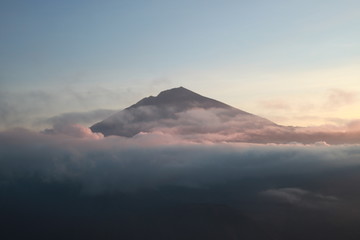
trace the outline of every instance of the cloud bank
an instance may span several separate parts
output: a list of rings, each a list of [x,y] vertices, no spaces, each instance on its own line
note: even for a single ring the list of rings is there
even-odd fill
[[[314,127],[294,127],[277,125],[265,119],[251,115],[241,114],[235,109],[209,108],[211,109],[194,108],[186,111],[176,112],[170,107],[144,106],[136,108],[136,111],[126,110],[116,114],[102,122],[102,126],[97,131],[102,131],[107,135],[120,135],[130,137],[140,132],[151,133],[160,133],[170,135],[175,135],[186,140],[196,142],[240,142],[263,143],[277,143],[282,144],[290,142],[297,142],[305,144],[312,144],[318,142],[326,142],[330,144],[355,144],[360,143],[360,129],[358,126],[358,120],[354,120],[343,125],[325,125]]]
[[[115,137],[103,138],[81,128],[65,129],[72,134],[66,135],[62,133],[50,134],[37,133],[22,129],[18,129],[0,133],[1,167],[0,172],[2,177],[35,176],[51,181],[68,179],[80,182],[86,190],[93,191],[117,190],[121,191],[148,188],[156,188],[169,185],[203,186],[251,177],[267,177],[275,175],[283,175],[323,174],[328,171],[340,168],[350,168],[360,166],[358,159],[360,152],[357,145],[331,146],[324,144],[307,145],[297,144],[278,145],[238,144],[198,144],[160,133],[140,134],[133,138]]]
[[[17,91],[0,89],[0,129],[2,130],[15,127],[40,128],[61,120],[71,121],[75,124],[91,124],[105,118],[114,112],[110,110],[102,110],[103,106],[107,106],[115,109],[123,104],[130,104],[132,99],[138,97],[130,90],[119,89],[115,90],[106,89],[99,87],[93,87],[86,90],[74,90],[71,88],[64,88],[45,90],[22,90]],[[64,111],[71,112],[66,114],[62,114]]]
[[[348,239],[357,239],[360,219],[358,213],[360,198],[358,187],[360,176],[359,145],[285,144],[217,143],[213,142],[199,143],[159,132],[141,133],[132,138],[118,137],[96,137],[78,125],[78,130],[72,129],[54,131],[50,134],[18,129],[0,132],[0,208],[1,212],[0,221],[8,226],[0,235],[4,239],[44,238],[63,239],[71,233],[70,239],[99,239],[105,236],[109,239],[169,239],[176,235],[180,239],[245,239],[250,236],[254,239],[293,239],[301,233],[302,239],[312,239],[316,225],[316,232],[327,239],[338,239],[344,236]]]
[[[281,188],[279,189],[269,189],[265,191],[260,193],[260,194],[273,200],[286,203],[297,206],[304,207],[323,207],[327,205],[327,203],[331,203],[339,200],[336,197],[319,194],[298,188]]]

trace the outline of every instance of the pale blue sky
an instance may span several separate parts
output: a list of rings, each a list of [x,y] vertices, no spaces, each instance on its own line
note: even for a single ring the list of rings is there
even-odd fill
[[[318,96],[334,89],[340,89],[346,92],[359,90],[360,76],[359,72],[360,54],[360,2],[348,0],[278,1],[201,1],[149,1],[95,1],[65,0],[61,1],[35,0],[0,0],[0,88],[8,94],[37,91],[56,94],[58,90],[63,94],[67,94],[67,90],[78,93],[87,93],[89,104],[69,104],[71,97],[57,106],[58,112],[89,110],[93,108],[120,108],[141,97],[154,94],[164,89],[181,85],[208,96],[213,97],[246,110],[272,117],[258,104],[265,101],[287,101],[292,106],[305,97],[315,101],[328,101]],[[119,96],[110,98],[104,93],[97,97],[92,95],[96,89],[118,91]]]

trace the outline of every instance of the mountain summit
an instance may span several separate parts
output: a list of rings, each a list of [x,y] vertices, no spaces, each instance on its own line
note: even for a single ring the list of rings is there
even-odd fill
[[[144,98],[138,102],[125,109],[90,127],[93,132],[99,132],[106,136],[115,135],[131,137],[139,133],[160,132],[175,135],[192,136],[202,134],[225,135],[262,128],[277,126],[276,124],[268,120],[235,108],[219,101],[200,95],[183,87],[179,87],[160,92],[156,97],[152,96]]]
[[[136,108],[142,106],[165,106],[171,105],[177,108],[184,109],[196,107],[207,109],[212,108],[231,108],[230,106],[210,98],[205,97],[198,94],[183,87],[179,87],[160,92],[156,97],[151,96],[143,99],[126,109]]]

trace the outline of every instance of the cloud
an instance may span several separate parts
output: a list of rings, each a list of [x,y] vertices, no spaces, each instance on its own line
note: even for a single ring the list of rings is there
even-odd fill
[[[42,133],[49,134],[55,134],[57,135],[62,134],[68,136],[80,138],[95,139],[99,139],[104,137],[103,134],[99,133],[94,133],[88,128],[78,124],[63,124],[59,123],[61,124],[55,124],[52,129],[45,129]]]
[[[27,126],[28,122],[34,120],[34,116],[40,114],[47,109],[55,102],[53,96],[43,91],[32,91],[21,93],[17,93],[0,90],[0,129],[2,128],[20,126]]]
[[[244,229],[250,228],[251,233],[262,232],[276,234],[297,230],[309,237],[313,232],[313,227],[322,224],[318,231],[323,234],[334,235],[328,233],[329,227],[342,236],[344,223],[352,231],[357,229],[359,216],[354,209],[359,209],[360,195],[358,184],[360,178],[359,145],[326,146],[322,145],[284,144],[217,143],[211,142],[201,144],[161,132],[140,133],[131,138],[114,136],[102,138],[85,137],[62,132],[47,134],[21,129],[0,132],[0,185],[2,213],[0,219],[28,236],[44,236],[43,226],[47,226],[48,232],[57,233],[61,223],[61,232],[86,233],[105,235],[111,233],[112,239],[117,239],[120,233],[124,240],[141,230],[156,240],[167,231],[165,239],[177,233],[198,231],[212,234],[213,230],[220,231],[218,239],[230,239],[234,236],[244,236]],[[99,235],[94,235],[86,239],[100,239]],[[275,239],[294,239],[287,235]],[[184,239],[199,239],[197,234],[195,238],[184,237]],[[129,225],[135,232],[128,232]]]
[[[162,132],[170,134],[176,134],[181,135],[203,133],[213,133],[217,132],[221,134],[226,134],[227,132],[242,131],[248,128],[256,128],[271,124],[271,122],[261,118],[257,118],[247,114],[241,114],[235,109],[211,108],[213,109],[194,108],[190,110],[178,112],[174,107],[159,106],[142,106],[135,109],[127,109],[116,114],[102,122],[100,128],[104,130],[105,135],[112,135],[116,134],[130,137],[140,132]]]
[[[323,175],[329,170],[340,167],[359,166],[357,159],[360,153],[357,146],[332,147],[328,146],[280,145],[222,144],[194,144],[162,134],[140,134],[133,138],[113,137],[104,138],[94,137],[87,133],[80,132],[84,137],[88,135],[88,138],[79,138],[77,134],[73,137],[62,134],[49,135],[21,129],[0,133],[1,170],[0,174],[2,178],[6,176],[16,177],[38,175],[41,179],[56,180],[72,180],[80,183],[88,191],[122,191],[147,188],[157,188],[168,185],[181,186],[200,186],[204,187],[214,184],[218,184],[250,177],[261,178],[277,175],[286,175],[290,174],[302,176],[315,173]]]
[[[40,120],[38,124],[63,125],[76,124],[83,124],[90,125],[95,123],[96,122],[108,117],[118,111],[114,110],[102,109],[96,109],[98,110],[94,110],[85,112],[73,112],[65,113],[51,117],[46,119]]]
[[[324,105],[325,108],[330,109],[336,109],[345,106],[350,105],[356,102],[358,93],[356,92],[351,91],[347,91],[340,89],[331,89],[329,92],[326,103]]]
[[[211,108],[211,109],[194,108],[190,110],[181,112],[174,112],[173,108],[150,106],[140,106],[135,111],[129,110],[123,111],[105,120],[101,129],[105,135],[112,135],[116,134],[129,137],[133,136],[140,132],[145,133],[160,133],[164,135],[172,135],[185,140],[199,143],[214,142],[239,142],[262,143],[279,143],[284,144],[290,142],[297,142],[305,144],[312,144],[318,142],[325,142],[329,144],[351,144],[360,143],[360,130],[356,119],[342,126],[338,125],[326,125],[310,127],[287,127],[274,124],[262,118],[255,118],[251,115],[239,114],[236,110],[232,109]],[[99,131],[95,127],[95,131]]]
[[[89,128],[80,124],[86,124],[88,125],[107,117],[116,112],[113,110],[100,109],[87,112],[76,112],[66,113],[42,120],[36,123],[40,125],[44,124],[51,125],[53,128],[48,128],[43,131],[43,133],[48,134],[61,134],[81,138],[93,138],[97,139],[103,137],[103,134],[99,133],[93,133]]]
[[[299,188],[281,188],[277,189],[269,189],[262,192],[259,194],[270,199],[274,201],[277,201],[301,207],[322,207],[339,199],[334,196],[329,196],[316,193]]]
[[[360,131],[360,119],[355,119],[357,120],[353,120],[346,124],[347,130],[352,131]]]
[[[174,135],[179,138],[194,142],[242,142],[265,143],[278,143],[297,142],[308,144],[323,141],[329,144],[360,143],[360,133],[355,120],[348,125],[344,122],[343,126],[328,125],[319,127],[303,128],[298,128],[264,125],[265,120],[259,119],[255,121],[251,117],[243,115],[237,115],[235,111],[223,109],[205,109],[195,108],[188,111],[172,114],[172,109],[160,108],[148,106],[139,108],[138,113],[128,112],[119,115],[112,124],[119,120],[117,131],[127,137],[141,132],[151,134]],[[93,100],[107,94],[106,90],[99,89],[98,96],[90,90],[91,94],[84,92],[66,92],[62,90],[57,94],[52,94],[42,91],[32,91],[17,93],[0,91],[0,129],[4,128],[33,125],[38,129],[48,128],[47,132],[84,136],[81,132],[86,133],[86,129],[80,130],[82,125],[88,126],[116,112],[115,111],[102,109],[86,111],[92,106]],[[344,103],[350,103],[356,100],[356,94],[335,88],[330,95],[329,99],[335,99],[335,102]],[[75,111],[58,115],[58,106],[62,107],[65,105],[78,109],[83,107],[84,111],[79,112]],[[44,116],[50,114],[56,115],[49,118]],[[89,96],[95,94],[95,98],[91,100]],[[278,107],[284,102],[277,102]],[[114,99],[116,94],[110,94]]]
[[[72,124],[91,124],[101,119],[100,116],[106,117],[110,111],[101,109],[105,106],[116,109],[131,103],[135,95],[131,90],[117,89],[107,89],[98,87],[94,87],[86,90],[76,90],[64,88],[59,89],[43,90],[13,91],[0,90],[0,129],[4,129],[18,127],[33,127],[37,128],[42,127],[50,122],[64,120],[71,121]],[[63,114],[65,108],[69,113]],[[81,122],[73,122],[78,119]],[[49,116],[56,116],[49,119]]]

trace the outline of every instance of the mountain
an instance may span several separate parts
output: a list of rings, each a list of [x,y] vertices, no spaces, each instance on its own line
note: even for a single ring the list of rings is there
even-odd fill
[[[128,108],[136,108],[142,106],[167,106],[171,105],[179,110],[185,110],[196,107],[201,108],[207,109],[212,108],[231,108],[230,106],[213,99],[202,96],[198,94],[183,87],[179,87],[160,92],[156,97],[151,96],[143,99]]]
[[[90,127],[93,132],[100,132],[105,136],[116,135],[128,137],[132,137],[143,132],[157,132],[188,136],[192,136],[202,134],[208,134],[227,135],[252,130],[261,129],[279,126],[266,119],[238,109],[213,99],[200,95],[183,87],[179,87],[160,92],[156,97],[152,96],[144,98],[135,104],[123,110],[116,113],[102,121],[97,123]]]

